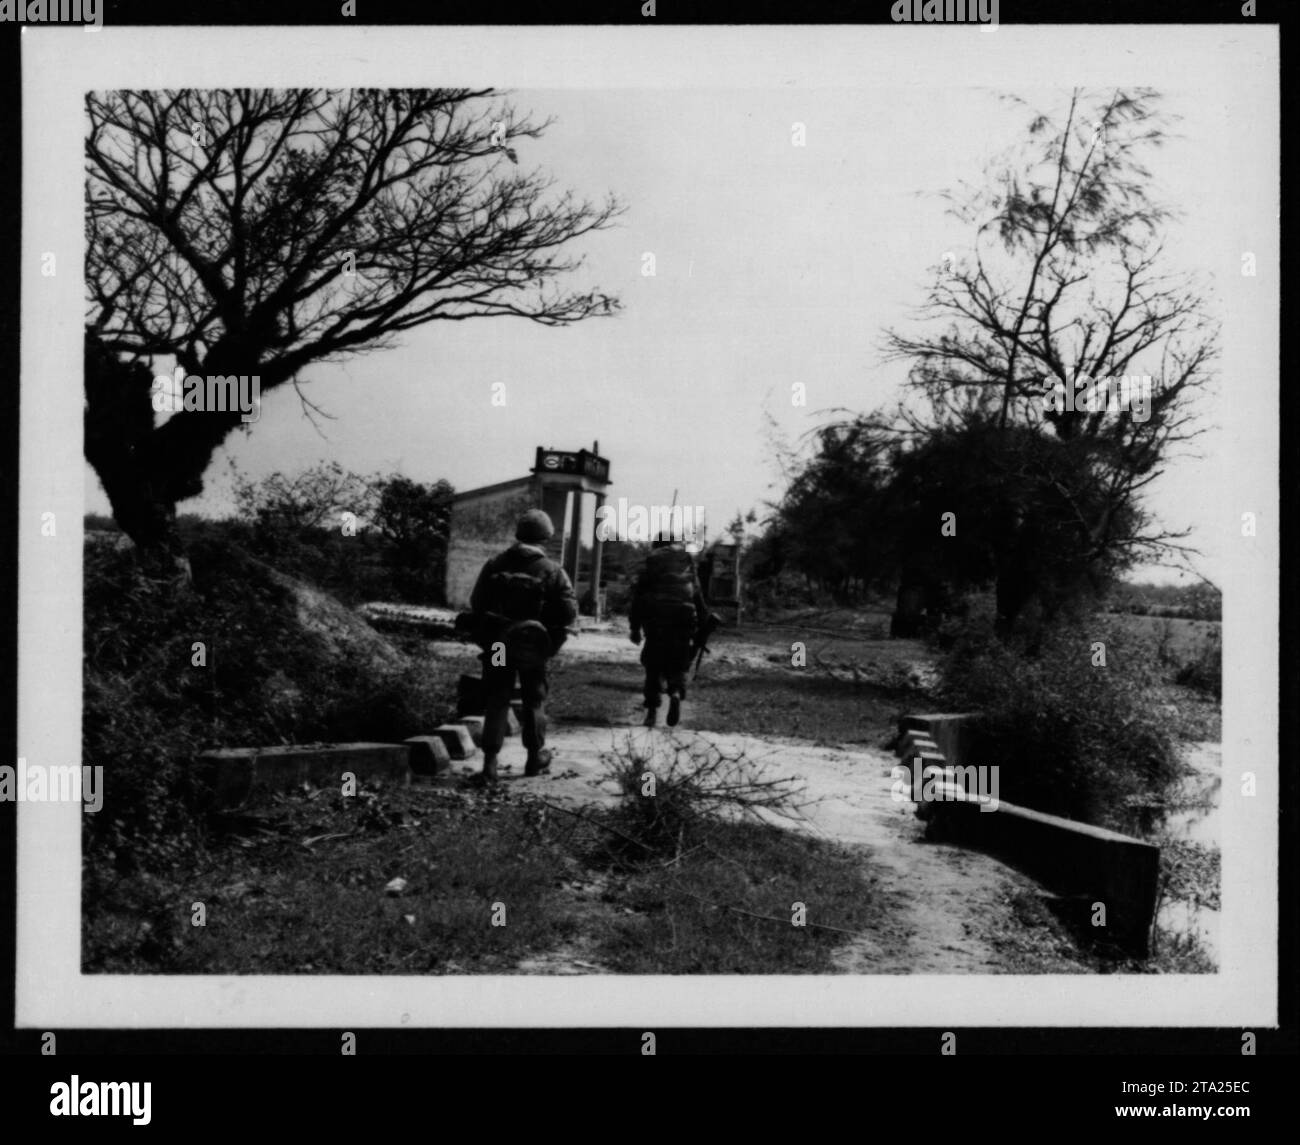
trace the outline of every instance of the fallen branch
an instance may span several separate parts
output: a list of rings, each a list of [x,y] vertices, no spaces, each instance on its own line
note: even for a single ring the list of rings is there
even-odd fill
[[[628,842],[640,847],[644,850],[653,852],[653,848],[610,825],[568,808],[553,803],[539,797],[534,797],[536,801],[552,809],[574,817],[611,832]]]

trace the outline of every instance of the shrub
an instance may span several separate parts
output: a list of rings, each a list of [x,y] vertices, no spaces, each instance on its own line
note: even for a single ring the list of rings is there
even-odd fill
[[[379,598],[421,604],[444,604],[447,542],[454,488],[443,480],[426,486],[399,475],[362,477],[334,462],[319,464],[291,476],[276,472],[255,483],[231,467],[239,521],[221,523],[241,527],[245,545],[285,573],[312,581],[351,604]]]
[[[84,817],[88,849],[111,856],[121,867],[166,865],[201,843],[192,760],[208,748],[369,739],[395,742],[440,722],[450,707],[450,669],[439,672],[394,652],[384,661],[358,647],[333,645],[301,624],[292,591],[270,568],[223,535],[194,538],[189,547],[195,578],[193,587],[157,582],[141,574],[134,550],[88,544],[85,551],[83,762],[105,767],[106,805],[100,813]]]
[[[622,853],[629,859],[675,857],[707,840],[712,825],[722,819],[768,822],[771,815],[788,818],[797,816],[801,791],[791,779],[772,779],[742,751],[730,754],[703,737],[650,737],[638,745],[630,734],[621,748],[605,755],[606,774],[616,782],[624,798],[615,819],[630,849]]]
[[[1134,829],[1129,803],[1168,793],[1180,774],[1172,719],[1151,701],[1161,682],[1161,667],[1147,644],[1106,618],[1095,617],[1089,622],[1056,626],[1041,634],[1035,655],[1015,643],[998,640],[986,622],[969,622],[958,632],[940,666],[942,703],[951,710],[981,711],[980,758],[964,762],[999,766],[1000,798],[1039,810],[1124,830]]]
[[[187,552],[198,546],[206,551],[231,544],[286,575],[316,585],[350,606],[374,600],[398,600],[425,603],[434,595],[425,583],[418,600],[410,593],[409,575],[391,564],[386,543],[375,531],[362,530],[354,536],[344,535],[340,529],[309,526],[291,527],[275,523],[251,523],[233,520],[218,521],[195,518],[180,521],[181,533]]]
[[[961,640],[971,638],[982,632],[992,632],[997,620],[996,594],[987,590],[970,590],[959,595],[950,614],[940,622],[934,634],[934,645],[943,650],[950,650]]]

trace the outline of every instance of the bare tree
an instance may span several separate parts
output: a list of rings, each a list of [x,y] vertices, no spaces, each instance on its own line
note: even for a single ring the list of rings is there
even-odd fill
[[[1142,492],[1160,473],[1171,446],[1195,437],[1193,399],[1211,378],[1218,353],[1218,327],[1191,275],[1162,273],[1160,231],[1172,213],[1152,198],[1142,155],[1165,141],[1170,117],[1158,112],[1159,95],[1146,89],[1095,95],[1076,89],[1059,115],[1033,114],[1023,146],[993,163],[984,186],[947,193],[952,215],[976,228],[974,246],[964,257],[948,256],[921,309],[921,332],[887,332],[886,352],[911,364],[910,382],[928,402],[929,412],[914,423],[1026,425],[1085,448],[1104,495],[1086,509],[1077,494],[1055,482],[1064,511],[1075,515],[1088,540],[1091,558],[1102,559],[1117,548],[1157,558],[1184,551],[1183,534],[1161,530],[1135,508]],[[1149,404],[1122,405],[1115,397],[1139,396],[1142,376],[1150,376]],[[1025,475],[1053,483],[1049,473]],[[1121,391],[1117,379],[1134,379]]]
[[[142,366],[170,356],[190,376],[258,375],[262,392],[299,383],[305,367],[393,344],[402,332],[432,321],[516,316],[554,327],[618,311],[618,300],[598,291],[563,291],[556,280],[582,265],[568,250],[575,239],[608,226],[622,209],[612,197],[597,207],[568,193],[552,196],[549,180],[519,166],[518,147],[541,136],[551,121],[536,124],[485,90],[246,90],[89,93],[86,99],[87,456],[104,485],[120,525],[143,548],[178,555],[174,504],[198,493],[215,450],[241,422],[241,410],[182,409],[163,422],[138,410],[124,418],[121,403],[149,402]]]

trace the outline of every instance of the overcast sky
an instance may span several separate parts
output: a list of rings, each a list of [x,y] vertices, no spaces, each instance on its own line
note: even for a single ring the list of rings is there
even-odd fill
[[[406,335],[398,348],[307,370],[308,396],[336,418],[315,430],[291,389],[270,394],[251,433],[233,435],[209,472],[208,491],[181,510],[220,514],[229,507],[228,456],[248,475],[295,471],[326,458],[358,472],[399,472],[422,482],[444,477],[461,490],[524,475],[538,444],[577,450],[597,439],[612,468],[611,498],[704,506],[714,534],[734,515],[780,496],[763,417],[769,412],[792,441],[819,423],[834,406],[864,412],[897,399],[906,367],[880,362],[882,328],[906,323],[943,253],[969,243],[969,230],[946,216],[939,191],[979,178],[987,160],[1023,136],[1027,116],[986,89],[957,86],[797,90],[775,84],[766,90],[526,90],[510,93],[517,107],[557,121],[542,139],[519,144],[520,163],[544,168],[563,187],[598,201],[612,190],[629,208],[616,228],[579,240],[588,261],[571,282],[616,293],[625,305],[622,314],[553,330],[513,318],[434,323]],[[1253,241],[1230,221],[1270,203],[1273,138],[1264,125],[1234,124],[1226,94],[1235,80],[1210,57],[1198,64],[1195,90],[1165,90],[1166,109],[1181,116],[1180,137],[1150,157],[1154,195],[1184,212],[1168,229],[1167,268],[1202,271],[1212,285],[1240,273],[1240,255]],[[1215,579],[1220,531],[1209,528],[1229,449],[1216,428],[1216,396],[1204,402],[1202,457],[1175,460],[1149,501],[1168,527],[1192,526],[1207,555],[1200,567]],[[1272,346],[1253,359],[1229,339],[1220,373],[1247,379],[1271,363]],[[1067,89],[1008,89],[1039,107],[1057,108]],[[87,510],[107,511],[107,501],[87,468]],[[791,406],[793,382],[807,385],[807,407]],[[492,406],[492,385],[505,382],[506,406]],[[794,123],[806,125],[806,146],[792,145]],[[644,253],[655,254],[655,276],[642,275]],[[1264,186],[1240,176],[1262,172]]]

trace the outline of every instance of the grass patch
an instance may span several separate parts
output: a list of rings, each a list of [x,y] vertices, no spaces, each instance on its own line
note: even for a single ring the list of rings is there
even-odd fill
[[[1158,930],[1156,948],[1151,958],[1139,968],[1149,973],[1170,974],[1214,974],[1218,972],[1218,964],[1197,935],[1185,933],[1168,934]]]
[[[577,920],[556,885],[566,854],[539,804],[512,801],[506,791],[481,795],[423,787],[412,791],[364,789],[355,799],[317,791],[278,798],[263,815],[245,819],[239,831],[211,848],[211,862],[187,873],[119,878],[99,887],[88,881],[83,964],[85,972],[275,974],[498,973],[510,971],[527,953],[549,950],[576,931]],[[205,904],[205,926],[192,926],[194,902]],[[393,878],[408,880],[399,897],[384,893]]]
[[[1161,834],[1156,840],[1161,848],[1159,888],[1157,902],[1157,915],[1166,900],[1195,909],[1220,910],[1221,852],[1217,847]],[[1219,965],[1195,928],[1178,930],[1158,922],[1153,932],[1150,969],[1157,973],[1180,974],[1216,973]]]
[[[531,795],[513,796],[508,785],[483,791],[468,785],[460,788],[363,789],[355,799],[312,788],[276,796],[261,810],[242,814],[220,831],[214,822],[204,856],[163,873],[87,867],[84,880],[83,971],[87,973],[239,974],[509,974],[576,959],[578,970],[641,974],[814,973],[829,971],[833,952],[880,917],[883,909],[860,853],[762,823],[718,821],[676,858],[632,857],[614,845],[628,821],[617,809],[561,809]],[[408,880],[399,897],[384,894],[393,878]],[[203,903],[205,926],[193,926],[195,903]],[[497,903],[503,904],[505,926],[492,926]]]
[[[834,952],[856,933],[867,931],[882,912],[860,853],[810,837],[748,822],[716,824],[709,842],[669,867],[646,867],[624,876],[618,897],[632,913],[613,920],[598,938],[599,953],[612,968],[631,974],[783,974],[828,972]]]
[[[846,743],[880,746],[893,739],[899,714],[931,702],[915,690],[868,685],[835,678],[811,666],[803,669],[790,668],[788,656],[768,668],[718,663],[732,641],[731,633],[713,640],[714,657],[707,658],[697,681],[690,682],[682,716],[686,727],[708,733],[800,738],[830,746]],[[548,714],[561,724],[567,721],[625,726],[641,722],[643,671],[636,663],[567,658],[563,651],[552,667]],[[744,643],[759,642],[756,635],[747,634]]]
[[[1168,898],[1215,910],[1220,908],[1221,865],[1219,849],[1202,843],[1173,838],[1166,835],[1156,839],[1161,849],[1161,894]]]
[[[622,747],[606,756],[607,771],[624,795],[621,803],[598,818],[609,834],[592,859],[618,873],[627,914],[602,931],[598,943],[602,957],[621,972],[673,974],[807,973],[828,970],[834,950],[868,925],[879,904],[865,879],[863,857],[849,849],[782,829],[772,821],[801,819],[803,791],[789,779],[773,778],[742,751],[729,752],[700,737],[655,739],[639,749],[630,735]]]
[[[691,711],[691,726],[701,731],[801,738],[823,745],[883,743],[893,732],[899,712],[908,706],[909,692],[872,686],[856,687],[848,682],[809,671],[792,671],[728,676],[711,680],[692,694],[698,697]]]

